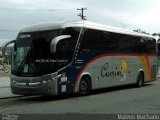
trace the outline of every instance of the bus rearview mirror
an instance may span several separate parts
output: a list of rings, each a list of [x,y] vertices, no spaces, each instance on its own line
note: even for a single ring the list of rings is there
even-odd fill
[[[16,40],[12,40],[10,41],[5,43],[2,47],[2,52],[3,58],[9,58],[6,56],[10,56],[12,55],[7,55],[6,51],[6,47],[11,44],[14,43],[15,43]]]
[[[60,35],[62,36],[55,37],[51,42],[50,47],[50,51],[51,53],[55,53],[56,51],[56,47],[58,42],[65,39],[70,38],[71,38],[71,35]]]

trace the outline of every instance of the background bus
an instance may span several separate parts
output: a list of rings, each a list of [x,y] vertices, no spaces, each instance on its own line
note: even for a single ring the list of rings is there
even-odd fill
[[[156,80],[157,61],[156,48],[156,40],[152,36],[136,33],[135,32],[99,24],[87,21],[67,21],[69,22],[48,23],[40,24],[28,27],[21,30],[18,35],[17,39],[5,44],[3,48],[3,53],[5,53],[5,48],[9,43],[14,43],[14,49],[12,53],[11,78],[11,87],[12,93],[17,94],[30,95],[37,94],[48,95],[52,95],[69,94],[78,92],[82,95],[89,94],[90,90],[109,87],[130,84],[137,84],[137,86],[142,86],[146,82]]]

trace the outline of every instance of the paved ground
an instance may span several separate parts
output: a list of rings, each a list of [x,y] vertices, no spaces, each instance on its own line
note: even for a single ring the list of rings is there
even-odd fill
[[[6,77],[0,77],[0,100],[1,98],[5,98],[14,97],[18,95],[14,95],[11,93],[10,86],[10,80],[9,76],[4,76]]]
[[[0,65],[0,94],[0,98],[12,97],[16,96],[12,94],[10,88],[10,80],[9,75],[10,77],[10,71],[9,73],[5,73],[5,72],[1,70],[2,69],[2,65]],[[8,67],[10,67],[9,64]]]
[[[140,88],[136,88],[133,86],[119,87],[94,91],[91,95],[82,97],[78,96],[74,96],[55,97],[49,98],[38,96],[22,97],[6,98],[0,99],[0,113],[3,112],[33,114],[33,113],[37,114],[37,113],[41,114],[45,113],[46,114],[52,114],[54,113],[59,114],[64,113],[62,114],[71,113],[79,113],[77,114],[86,113],[92,114],[96,113],[101,114],[122,113],[160,113],[160,83],[160,79],[158,79],[158,80],[151,83],[147,83],[144,87]],[[1,93],[3,92],[5,91],[1,91]],[[8,90],[10,89],[5,89]]]
[[[0,77],[0,98],[2,98],[12,96],[10,89],[10,87],[9,84],[10,86],[9,77]]]
[[[10,71],[7,73],[6,74],[3,70],[2,71],[3,67],[4,66],[0,65],[0,80],[1,78],[1,77],[8,76],[10,75]],[[7,65],[9,68],[10,70],[10,65]]]
[[[0,112],[2,115],[2,117],[0,113],[0,119],[6,117],[7,112],[9,116],[12,114],[16,116],[20,114],[20,120],[30,120],[30,119],[35,120],[39,119],[40,120],[45,120],[45,118],[52,118],[47,120],[51,120],[55,118],[59,119],[60,116],[62,120],[66,118],[65,120],[72,120],[71,118],[67,118],[71,115],[76,119],[78,115],[79,116],[77,120],[88,119],[96,120],[100,117],[98,117],[93,114],[99,114],[97,115],[104,114],[104,115],[111,114],[115,114],[114,118],[117,120],[118,114],[122,115],[127,114],[133,115],[142,114],[156,114],[156,115],[160,114],[160,78],[153,82],[147,83],[144,87],[138,88],[133,87],[135,86],[126,86],[93,91],[93,93],[89,95],[84,97],[75,95],[70,96],[66,96],[54,97],[48,98],[40,96],[13,96],[10,91],[9,84],[9,77],[1,77],[0,81]],[[92,116],[86,116],[82,117],[81,114],[89,114]],[[61,114],[63,115],[57,116],[53,114]],[[28,119],[24,119],[23,117],[28,118]],[[113,120],[112,118],[107,120]],[[102,117],[105,118],[107,117]],[[118,119],[121,120],[123,119]],[[147,119],[142,119],[145,120]]]

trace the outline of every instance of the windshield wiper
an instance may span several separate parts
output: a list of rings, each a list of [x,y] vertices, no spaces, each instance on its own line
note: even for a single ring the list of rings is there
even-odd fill
[[[26,56],[25,56],[20,65],[18,68],[17,72],[20,73],[27,60],[27,58],[30,53],[30,49],[29,49]]]
[[[24,68],[25,64],[28,64],[28,68],[31,67],[34,72],[36,72],[36,68],[33,68],[33,66],[31,64],[30,56],[31,52],[31,48],[30,48],[27,53],[27,54],[22,61],[19,67],[18,68],[17,72],[19,73],[23,70],[21,69]]]

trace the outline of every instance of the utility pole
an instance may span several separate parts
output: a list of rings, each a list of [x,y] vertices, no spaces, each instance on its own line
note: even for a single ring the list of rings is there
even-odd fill
[[[83,8],[83,6],[81,9],[77,8],[77,10],[82,10],[80,11],[82,12],[77,15],[80,16],[82,20],[86,20],[85,16],[86,17],[85,15],[84,17],[84,10],[87,10],[87,8]]]

